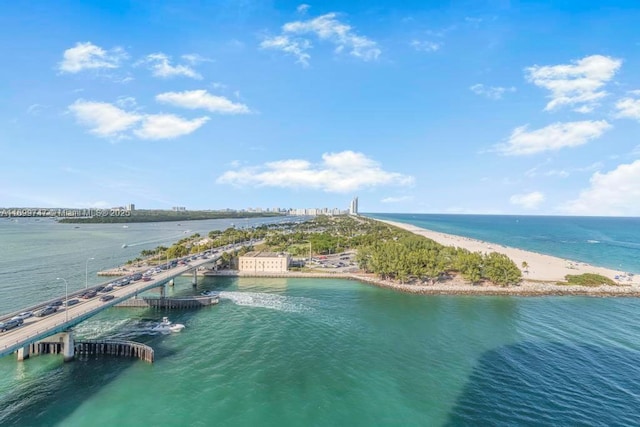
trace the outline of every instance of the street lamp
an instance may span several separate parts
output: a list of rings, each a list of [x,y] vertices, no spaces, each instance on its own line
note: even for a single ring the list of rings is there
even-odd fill
[[[65,284],[65,322],[68,321],[68,283],[66,279],[62,278],[56,278],[56,280],[63,280]]]
[[[89,288],[88,287],[88,262],[89,260],[93,260],[96,258],[91,257],[86,260],[85,267],[85,289]]]

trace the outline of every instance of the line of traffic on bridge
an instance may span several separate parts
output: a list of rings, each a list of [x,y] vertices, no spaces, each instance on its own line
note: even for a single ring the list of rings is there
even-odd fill
[[[0,356],[14,352],[29,343],[35,342],[56,333],[65,331],[101,311],[150,289],[161,286],[174,278],[208,263],[216,262],[223,252],[231,252],[242,246],[250,245],[254,242],[247,242],[216,249],[212,249],[187,257],[171,260],[164,264],[140,274],[140,279],[133,280],[133,275],[120,277],[116,280],[87,289],[82,290],[58,299],[39,304],[19,312],[12,313],[0,319],[1,323],[5,324],[13,318],[23,315],[22,322],[17,321],[15,325],[0,334]],[[110,296],[101,300],[96,297],[101,287],[103,297]],[[93,296],[87,296],[86,292],[95,293]],[[37,312],[41,317],[35,316]],[[74,300],[78,302],[69,303]]]

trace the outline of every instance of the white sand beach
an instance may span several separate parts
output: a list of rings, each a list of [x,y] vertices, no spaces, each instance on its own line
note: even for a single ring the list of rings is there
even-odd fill
[[[455,235],[446,234],[425,229],[409,224],[379,220],[433,240],[443,245],[464,248],[470,251],[487,253],[494,252],[505,254],[521,267],[523,262],[528,263],[528,268],[522,272],[525,281],[550,282],[562,281],[567,274],[576,275],[586,273],[596,273],[610,278],[624,285],[640,286],[640,275],[629,276],[624,272],[595,266],[588,264],[523,250]],[[615,279],[616,275],[620,278]]]

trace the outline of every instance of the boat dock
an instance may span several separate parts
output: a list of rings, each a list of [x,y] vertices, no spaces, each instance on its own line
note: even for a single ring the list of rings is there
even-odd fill
[[[177,309],[198,308],[218,304],[220,299],[216,296],[195,296],[191,297],[181,297],[177,298],[161,297],[141,297],[129,299],[118,304],[114,307],[133,307],[144,308],[167,309]]]

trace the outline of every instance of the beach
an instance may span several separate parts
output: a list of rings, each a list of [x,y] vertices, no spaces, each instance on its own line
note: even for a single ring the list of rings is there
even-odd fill
[[[514,261],[523,271],[523,282],[517,287],[503,287],[492,285],[473,285],[457,277],[453,280],[438,283],[434,285],[407,285],[371,278],[365,281],[407,292],[431,294],[437,293],[464,294],[506,294],[529,295],[569,295],[573,294],[586,295],[613,296],[623,295],[630,296],[640,296],[640,278],[636,275],[628,275],[627,273],[575,261],[460,236],[433,231],[404,223],[385,220],[377,220],[433,240],[445,246],[453,246],[475,252],[489,253],[494,252],[502,253]],[[593,287],[557,285],[558,281],[563,281],[566,275],[579,275],[585,273],[594,273],[608,277],[617,282],[619,286],[603,286]],[[522,269],[522,262],[527,262],[528,268]]]

